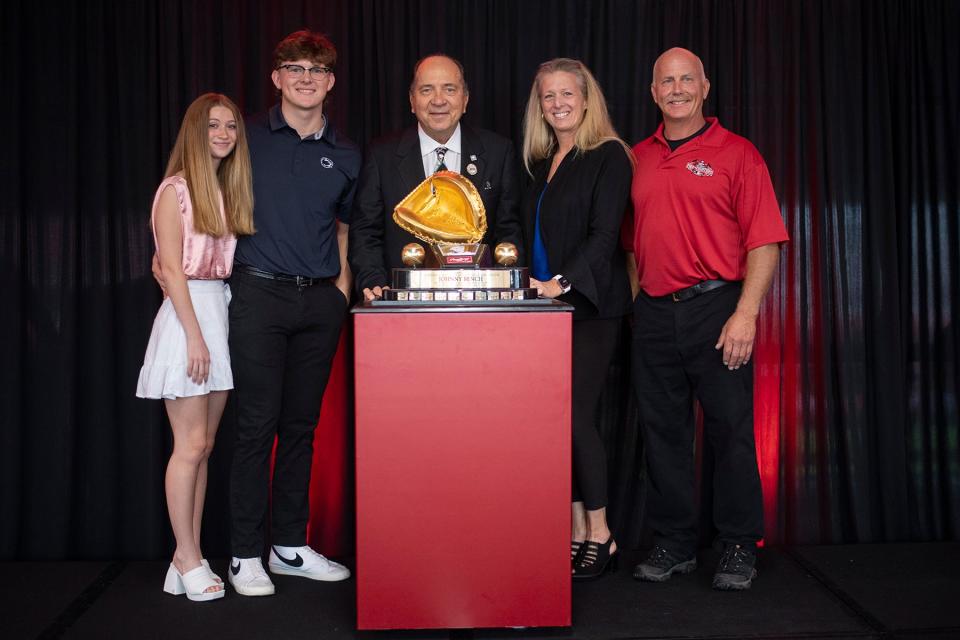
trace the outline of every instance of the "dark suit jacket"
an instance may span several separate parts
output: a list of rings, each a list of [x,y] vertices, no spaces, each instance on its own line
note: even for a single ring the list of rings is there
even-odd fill
[[[348,256],[358,292],[367,287],[390,285],[390,269],[404,266],[400,259],[402,247],[411,242],[423,243],[397,225],[392,218],[394,207],[425,179],[417,127],[414,126],[371,144],[360,176],[351,219]],[[484,203],[488,227],[483,241],[491,245],[505,241],[514,243],[522,253],[522,234],[518,213],[519,195],[517,163],[513,145],[509,140],[489,131],[472,128],[461,122],[461,172],[476,186]],[[465,169],[471,162],[477,166],[478,172],[472,176]]]
[[[583,152],[573,149],[566,155],[548,185],[546,179],[553,157],[540,161],[532,167],[533,177],[525,190],[521,209],[523,222],[527,264],[531,261],[538,198],[547,184],[540,208],[540,227],[552,275],[563,274],[571,283],[572,291],[558,298],[575,306],[574,318],[595,317],[615,317],[629,313],[632,302],[624,251],[620,243],[620,229],[629,200],[633,174],[632,166],[624,148],[612,140],[589,152]]]

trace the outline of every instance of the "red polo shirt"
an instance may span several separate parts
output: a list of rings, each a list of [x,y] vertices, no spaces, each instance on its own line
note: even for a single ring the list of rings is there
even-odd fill
[[[788,237],[767,168],[761,155],[749,141],[723,128],[715,118],[707,118],[710,127],[701,135],[672,152],[663,136],[662,123],[654,135],[633,147],[637,163],[632,189],[635,220],[633,242],[640,285],[649,296],[662,296],[706,280],[744,280],[747,252],[763,245],[787,241]]]

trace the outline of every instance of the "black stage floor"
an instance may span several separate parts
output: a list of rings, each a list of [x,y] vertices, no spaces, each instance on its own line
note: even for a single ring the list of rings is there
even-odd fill
[[[229,590],[225,599],[212,603],[194,603],[161,593],[165,562],[0,562],[0,638],[251,638],[298,639],[302,638],[419,639],[494,639],[575,638],[579,639],[684,638],[835,638],[960,638],[960,543],[930,543],[779,548],[762,550],[758,578],[750,592],[720,593],[709,588],[717,554],[709,549],[701,551],[699,570],[658,585],[634,581],[630,576],[635,554],[624,554],[619,572],[594,582],[573,585],[573,628],[376,632],[358,632],[355,628],[355,581],[328,584],[275,575],[278,595],[265,598],[244,598]],[[226,560],[212,563],[224,575]]]

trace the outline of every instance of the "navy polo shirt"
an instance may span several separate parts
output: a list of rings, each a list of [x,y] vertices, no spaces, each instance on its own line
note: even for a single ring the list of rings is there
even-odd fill
[[[274,273],[324,278],[337,276],[340,270],[339,248],[337,242],[337,220],[349,225],[351,208],[361,164],[361,154],[358,147],[345,137],[338,134],[328,120],[321,138],[303,138],[285,122],[279,104],[247,121],[247,132],[252,163],[255,235],[239,237],[234,262]]]

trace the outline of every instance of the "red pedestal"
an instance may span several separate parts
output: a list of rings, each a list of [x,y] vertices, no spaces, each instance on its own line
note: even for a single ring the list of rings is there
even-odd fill
[[[569,556],[570,514],[570,365],[571,317],[562,306],[539,311],[358,310],[355,319],[358,628],[363,629],[570,626],[571,587]]]

